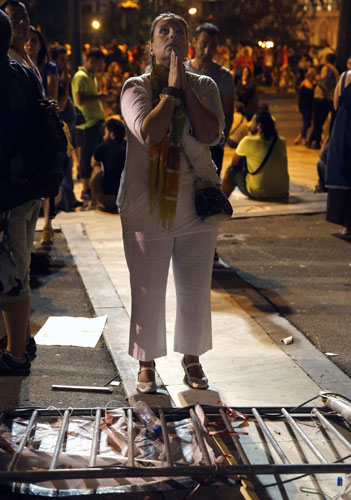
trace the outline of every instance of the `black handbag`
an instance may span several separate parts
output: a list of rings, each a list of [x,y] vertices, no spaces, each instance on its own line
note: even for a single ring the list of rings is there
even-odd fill
[[[215,224],[230,219],[233,213],[233,209],[227,197],[220,188],[220,185],[217,185],[210,181],[204,181],[199,177],[195,177],[194,183],[195,191],[195,209],[198,216],[205,222]],[[189,169],[195,172],[194,168],[191,164],[187,155],[183,147],[181,149],[188,165]]]

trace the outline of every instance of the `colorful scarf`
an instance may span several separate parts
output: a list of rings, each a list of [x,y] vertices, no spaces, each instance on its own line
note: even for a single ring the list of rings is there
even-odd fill
[[[150,212],[153,212],[158,200],[159,208],[159,214],[163,227],[169,231],[173,230],[177,204],[179,180],[180,158],[180,146],[183,135],[185,120],[184,104],[175,107],[171,120],[169,130],[167,134],[161,142],[150,147],[149,154],[149,182],[150,204]],[[168,78],[168,69],[156,64],[151,73],[152,108],[153,108],[159,103],[159,96],[163,88],[167,86]]]

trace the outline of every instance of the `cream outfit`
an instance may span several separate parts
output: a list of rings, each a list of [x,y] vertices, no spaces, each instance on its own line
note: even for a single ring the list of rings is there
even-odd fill
[[[195,211],[194,200],[194,172],[189,170],[185,157],[181,154],[177,208],[173,229],[169,232],[163,228],[158,213],[158,207],[150,214],[149,191],[149,146],[145,144],[141,132],[142,123],[151,110],[151,97],[150,74],[128,79],[122,90],[121,101],[122,115],[126,123],[128,140],[126,164],[122,176],[117,202],[121,216],[125,252],[130,274],[132,297],[132,309],[129,354],[144,362],[166,354],[165,302],[167,278],[171,257],[174,273],[177,301],[174,349],[187,355],[199,355],[211,348],[210,286],[214,251],[218,226],[211,226],[200,220]],[[182,144],[198,177],[220,183],[207,145],[200,143],[192,134],[190,122],[186,119]],[[218,118],[218,137],[215,142],[219,141],[225,122],[218,90],[211,78],[187,73],[189,84],[205,107]]]

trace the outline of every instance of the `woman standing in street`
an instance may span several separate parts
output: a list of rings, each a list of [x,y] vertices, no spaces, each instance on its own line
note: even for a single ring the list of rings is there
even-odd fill
[[[316,72],[314,68],[311,68],[307,70],[305,77],[301,83],[299,89],[299,93],[298,104],[299,110],[302,116],[302,127],[301,131],[295,139],[294,142],[295,145],[301,144],[306,145],[307,139],[307,132],[312,122],[312,116],[314,97],[314,90],[316,83]]]
[[[238,100],[240,103],[244,104],[245,108],[245,115],[248,120],[251,120],[253,116],[258,110],[258,100],[256,88],[256,82],[252,76],[252,72],[248,66],[243,66],[242,68],[241,77],[236,85],[236,92]]]
[[[351,71],[346,71],[341,76],[335,89],[334,98],[334,108],[337,112],[330,137],[326,171],[325,186],[328,192],[326,221],[330,222],[341,226],[341,235],[351,237]]]
[[[188,33],[186,20],[173,13],[163,13],[152,22],[150,37],[151,73],[128,79],[122,89],[121,109],[127,128],[128,145],[126,163],[118,196],[126,258],[130,273],[132,297],[129,354],[140,361],[137,389],[141,392],[156,392],[154,358],[166,355],[165,297],[169,266],[172,259],[177,299],[174,350],[183,354],[182,365],[185,372],[184,381],[192,388],[207,389],[208,383],[199,361],[199,356],[212,348],[211,328],[210,287],[214,252],[218,227],[205,224],[196,214],[194,202],[194,172],[189,167],[187,157],[197,175],[216,184],[220,182],[210,155],[209,146],[218,143],[225,123],[218,90],[212,79],[186,72],[183,63],[188,53]]]
[[[25,45],[25,50],[38,69],[40,73],[42,81],[42,85],[45,93],[45,97],[49,100],[58,100],[59,77],[56,64],[49,60],[49,55],[45,39],[41,32],[32,26],[31,25],[28,39]],[[54,232],[50,216],[50,199],[43,199],[44,225],[40,244],[44,246],[51,246],[53,242]]]

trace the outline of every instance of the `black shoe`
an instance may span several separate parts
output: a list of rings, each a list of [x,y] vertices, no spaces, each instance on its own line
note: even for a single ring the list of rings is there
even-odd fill
[[[36,357],[37,347],[34,337],[31,337],[26,346],[26,352],[28,356],[31,361]],[[0,350],[5,350],[7,346],[7,336],[0,338]]]
[[[214,262],[219,262],[219,256],[216,249],[215,248],[214,257]]]
[[[31,361],[36,357],[37,347],[34,337],[30,337],[30,338],[26,346],[26,351],[28,356]]]
[[[90,201],[91,195],[90,189],[89,189],[85,191],[83,190],[81,193],[81,200],[84,201]]]
[[[19,362],[14,359],[5,349],[0,352],[0,376],[26,376],[30,374],[31,362],[28,355],[26,353],[24,362]]]

